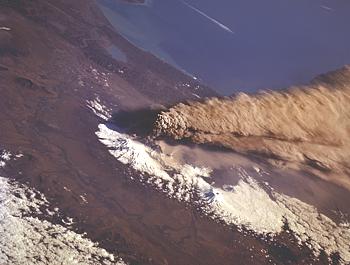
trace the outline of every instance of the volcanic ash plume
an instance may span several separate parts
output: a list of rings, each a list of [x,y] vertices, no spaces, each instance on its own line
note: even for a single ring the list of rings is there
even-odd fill
[[[275,164],[317,172],[322,177],[350,189],[349,169],[350,157],[350,67],[347,66],[339,70],[319,77],[312,81],[309,86],[292,87],[284,91],[276,92],[269,91],[254,95],[240,94],[234,97],[221,99],[215,98],[209,99],[204,102],[193,102],[186,104],[179,104],[160,114],[155,125],[155,133],[172,137],[176,139],[188,139],[198,143],[207,143],[222,146],[244,154],[252,154]]]

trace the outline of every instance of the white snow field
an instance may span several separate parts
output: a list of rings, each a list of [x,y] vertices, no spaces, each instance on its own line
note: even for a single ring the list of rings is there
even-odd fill
[[[90,240],[84,235],[72,231],[67,227],[34,217],[41,214],[46,214],[53,215],[58,213],[49,210],[49,204],[43,194],[26,186],[4,177],[0,176],[0,264],[23,265],[64,265],[68,264],[95,265],[101,264],[112,265],[125,265],[125,263]],[[16,159],[21,158],[22,154],[14,155],[7,151],[0,151],[0,171],[12,158]]]
[[[236,185],[222,185],[222,187],[215,187],[207,182],[213,171],[209,168],[203,168],[181,163],[174,158],[144,144],[135,138],[123,133],[117,128],[112,125],[100,124],[96,133],[99,139],[108,149],[111,154],[122,163],[131,167],[139,172],[138,181],[145,181],[151,186],[163,191],[170,197],[186,202],[198,205],[209,216],[223,220],[228,224],[234,224],[240,228],[244,227],[255,233],[263,236],[269,234],[275,235],[282,231],[284,224],[288,222],[289,227],[300,242],[310,247],[317,256],[323,248],[327,254],[338,251],[342,259],[343,264],[350,262],[350,251],[349,247],[350,237],[350,227],[348,221],[338,224],[318,211],[317,208],[300,200],[278,192],[265,183],[260,183],[246,172],[243,167],[238,168],[239,174],[239,180]]]

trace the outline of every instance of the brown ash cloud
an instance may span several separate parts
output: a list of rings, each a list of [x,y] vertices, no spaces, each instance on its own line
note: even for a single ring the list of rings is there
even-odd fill
[[[244,154],[256,156],[275,165],[282,165],[286,167],[307,170],[318,173],[321,177],[350,189],[349,169],[350,157],[350,67],[346,66],[341,69],[315,78],[309,85],[292,87],[281,91],[267,91],[252,95],[241,94],[228,98],[213,98],[200,102],[181,103],[160,114],[156,122],[154,131],[158,135],[163,135],[178,139],[186,139],[198,143],[222,146]]]

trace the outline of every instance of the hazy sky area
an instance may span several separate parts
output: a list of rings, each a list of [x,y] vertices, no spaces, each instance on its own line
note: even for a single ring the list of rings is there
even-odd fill
[[[263,0],[222,0],[218,1],[208,0],[153,0],[144,5],[136,5],[117,0],[99,0],[100,5],[105,14],[116,29],[136,45],[154,54],[196,76],[219,92],[228,95],[238,91],[252,92],[264,88],[280,88],[295,84],[305,83],[317,75],[350,63],[350,1],[346,0]]]

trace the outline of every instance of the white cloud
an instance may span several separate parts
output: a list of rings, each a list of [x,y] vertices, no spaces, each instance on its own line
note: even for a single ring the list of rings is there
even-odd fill
[[[83,235],[76,233],[61,225],[51,223],[33,216],[46,208],[46,213],[52,215],[56,212],[48,210],[48,202],[42,194],[25,186],[21,185],[6,178],[0,176],[0,264],[25,265],[51,265],[72,264],[97,265],[95,264],[118,265],[124,265],[126,264],[113,255],[97,245]]]
[[[271,234],[277,234],[282,231],[285,219],[300,242],[306,244],[318,254],[322,248],[329,254],[338,250],[344,262],[350,262],[350,251],[348,247],[350,240],[350,231],[348,226],[334,223],[331,219],[320,213],[316,208],[297,199],[275,191],[267,185],[262,186],[242,168],[240,168],[240,179],[236,185],[225,185],[221,188],[212,186],[205,180],[212,174],[210,169],[197,167],[187,164],[181,164],[172,157],[166,155],[147,146],[131,136],[118,132],[116,127],[112,129],[101,123],[96,133],[102,143],[108,147],[110,153],[122,163],[130,166],[138,171],[149,175],[148,183],[161,190],[164,186],[168,187],[162,191],[181,201],[187,201],[201,206],[203,212],[219,218],[229,224],[234,224],[240,227],[245,227],[260,235]],[[193,201],[194,195],[199,195],[201,201]]]

